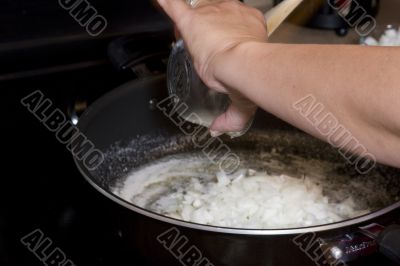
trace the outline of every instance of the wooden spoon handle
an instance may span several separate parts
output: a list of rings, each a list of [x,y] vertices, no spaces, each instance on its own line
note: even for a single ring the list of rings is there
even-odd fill
[[[292,12],[303,0],[284,0],[276,6],[271,9],[265,13],[266,24],[268,31],[268,35],[270,36]],[[185,0],[190,6],[195,7],[199,4],[216,3],[222,0]]]
[[[267,12],[265,14],[266,22],[268,31],[268,35],[271,36],[273,33],[281,24],[292,12],[303,0],[285,0]]]

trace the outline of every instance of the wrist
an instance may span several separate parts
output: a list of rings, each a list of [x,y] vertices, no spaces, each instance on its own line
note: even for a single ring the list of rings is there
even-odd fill
[[[252,71],[256,68],[259,61],[270,53],[272,49],[272,45],[265,42],[260,42],[252,41],[250,42],[244,42],[239,44],[224,52],[219,57],[215,58],[213,74],[215,80],[223,86],[241,93],[244,94],[247,86],[243,86],[245,83],[249,84],[247,80],[251,75]]]

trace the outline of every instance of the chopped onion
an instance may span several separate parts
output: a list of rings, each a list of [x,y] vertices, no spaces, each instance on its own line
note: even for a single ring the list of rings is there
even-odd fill
[[[320,183],[308,177],[299,178],[286,175],[275,175],[249,169],[238,170],[234,175],[228,175],[222,172],[218,172],[214,175],[209,175],[201,170],[201,165],[205,163],[188,159],[174,159],[149,166],[133,173],[125,182],[124,187],[115,193],[139,206],[173,218],[196,223],[225,227],[263,229],[302,227],[336,222],[367,213],[370,210],[361,210],[356,206],[350,194],[338,202],[333,202],[326,196]],[[182,172],[183,165],[187,171],[189,166],[199,172]],[[203,176],[198,175],[202,172]]]

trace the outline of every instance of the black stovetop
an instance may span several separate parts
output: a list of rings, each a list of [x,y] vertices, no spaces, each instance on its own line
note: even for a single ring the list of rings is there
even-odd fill
[[[2,203],[0,218],[0,265],[43,265],[41,261],[20,242],[21,238],[36,229],[40,229],[49,238],[77,265],[143,265],[138,262],[125,262],[122,254],[133,250],[124,250],[119,233],[118,226],[112,216],[111,210],[114,204],[94,190],[82,177],[75,166],[70,153],[39,121],[20,104],[20,99],[38,88],[63,111],[77,97],[93,100],[109,90],[124,82],[128,77],[115,71],[108,63],[89,68],[19,80],[3,82],[1,86],[6,95],[3,99],[3,105],[6,109],[3,113],[3,121],[2,126],[5,161],[3,167],[1,191]]]
[[[20,103],[21,99],[34,91],[39,90],[67,115],[76,101],[84,102],[88,105],[103,94],[128,81],[138,77],[129,70],[121,71],[112,66],[107,57],[107,50],[105,45],[101,53],[97,53],[95,58],[85,58],[81,61],[73,62],[60,62],[53,67],[49,64],[45,67],[0,74],[0,86],[3,92],[2,112],[3,152],[5,159],[1,178],[0,247],[0,265],[44,265],[42,261],[32,253],[21,243],[21,238],[38,229],[66,254],[67,258],[77,265],[145,265],[138,254],[134,262],[131,258],[135,251],[126,247],[117,219],[113,219],[115,208],[121,208],[96,191],[86,182],[75,166],[71,154],[66,147],[58,142],[53,133],[46,129],[41,122]]]
[[[146,49],[150,44],[142,36],[171,34],[171,25],[163,14],[157,9],[152,1],[108,0],[94,0],[89,3],[107,19],[108,25],[105,31],[97,37],[92,37],[60,5],[60,1],[41,0],[37,1],[23,0],[19,1],[3,1],[0,5],[0,88],[3,93],[2,102],[2,150],[4,155],[0,189],[0,265],[5,266],[44,265],[44,263],[21,242],[21,238],[38,229],[76,265],[144,265],[140,257],[124,245],[124,239],[114,214],[119,207],[96,191],[87,183],[77,169],[70,153],[40,121],[21,104],[21,99],[34,91],[40,90],[51,102],[67,116],[75,103],[79,102],[88,105],[105,93],[128,81],[139,77],[128,70],[122,71],[112,66],[107,50],[110,43],[122,36],[134,36],[132,40],[141,40],[134,44],[134,50]]]

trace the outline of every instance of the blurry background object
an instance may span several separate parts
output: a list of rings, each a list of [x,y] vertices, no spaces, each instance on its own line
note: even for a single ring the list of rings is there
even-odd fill
[[[378,11],[379,5],[379,0],[339,0],[334,2],[338,4],[336,6],[341,6],[340,10],[341,14],[336,10],[325,0],[309,0],[303,2],[299,8],[291,17],[291,22],[301,25],[305,25],[313,28],[328,29],[335,30],[339,36],[346,35],[348,31],[349,25],[342,17],[348,15],[352,16],[352,12],[357,12],[361,7],[371,16],[375,17]],[[283,0],[274,0],[275,5],[279,3]]]
[[[364,45],[375,46],[377,45],[382,46],[400,46],[400,26],[396,25],[387,25],[385,26],[378,26],[369,36],[363,37],[360,40],[360,44]]]

